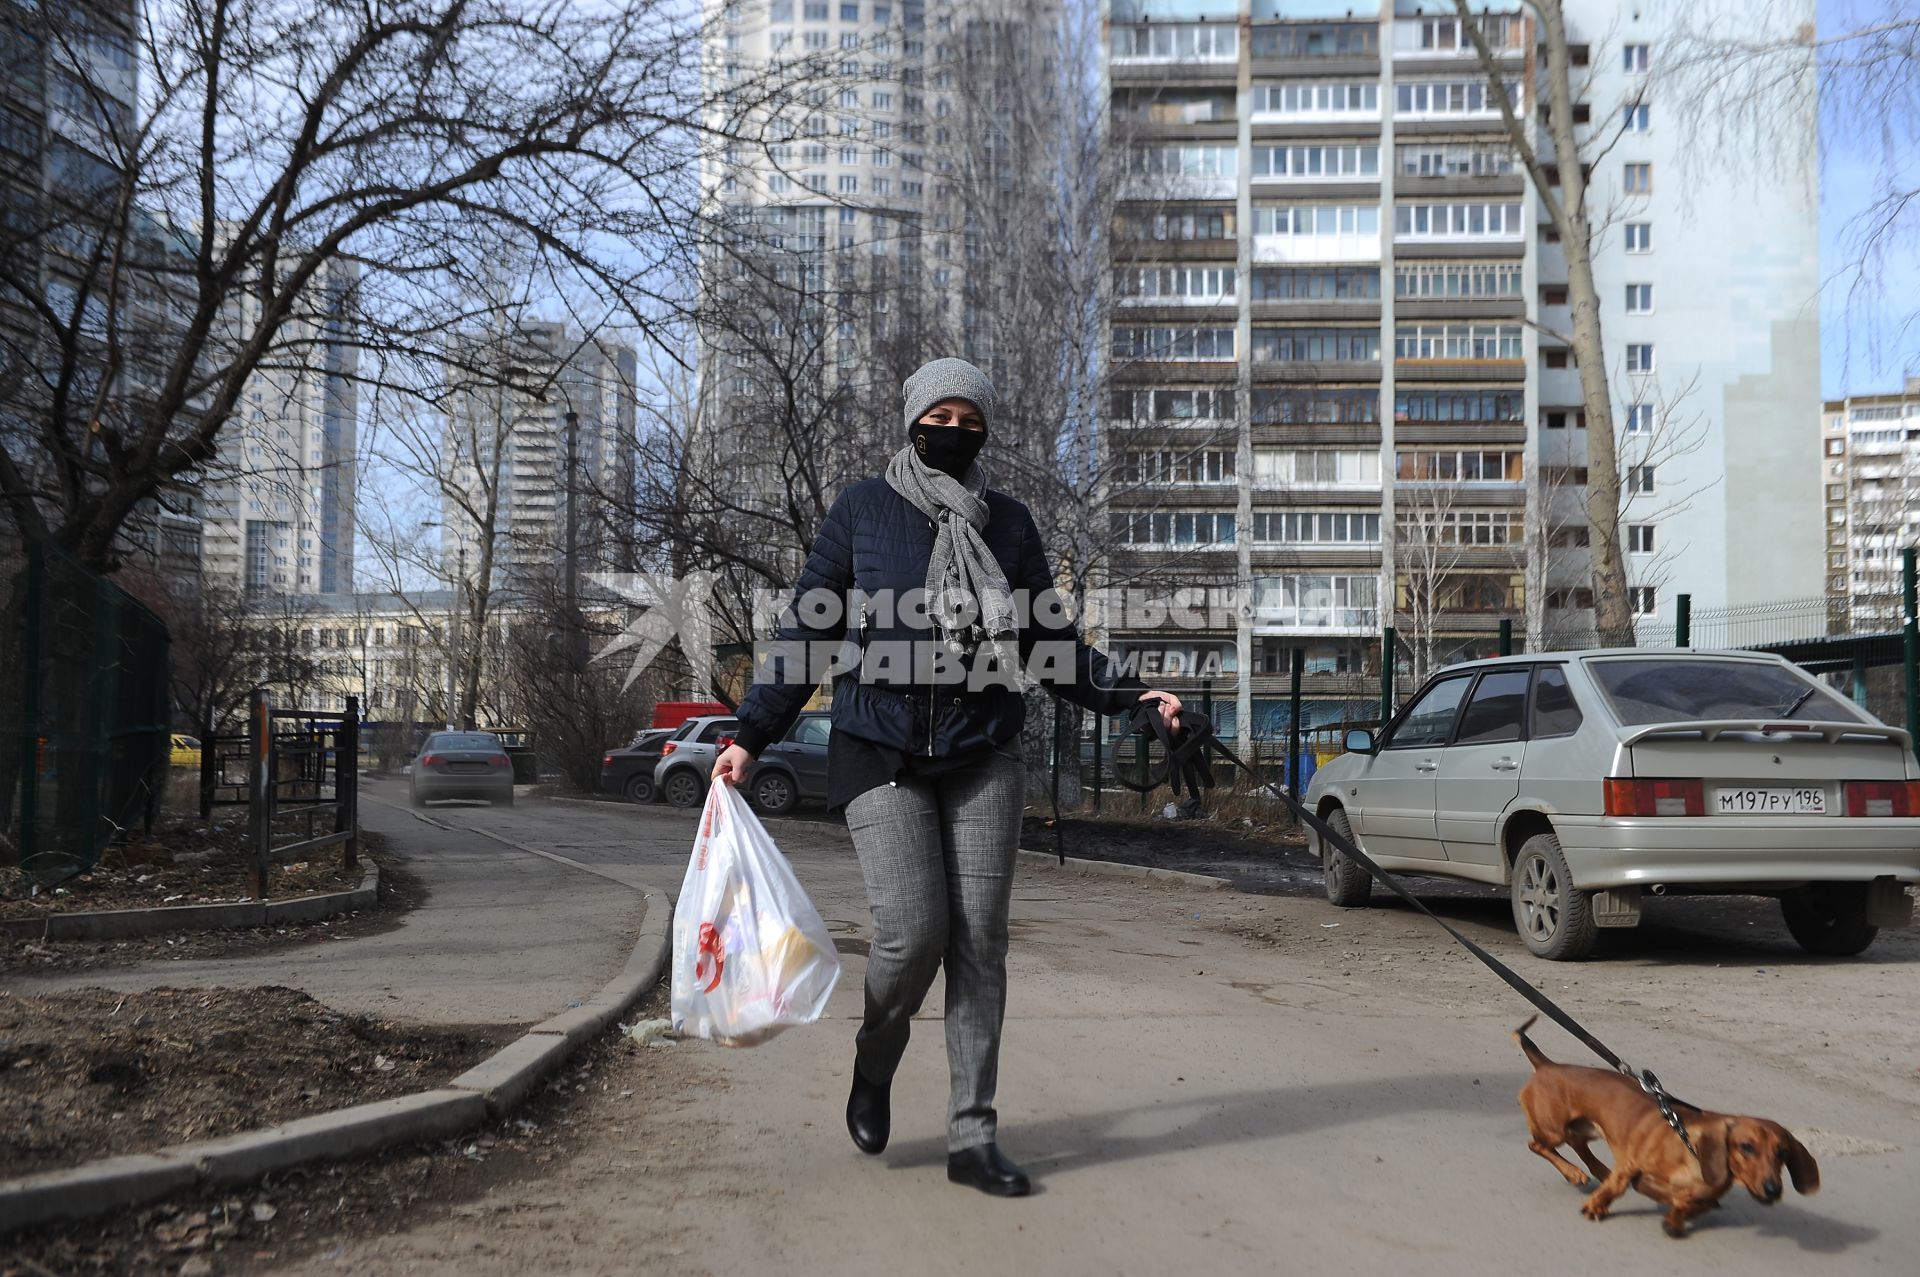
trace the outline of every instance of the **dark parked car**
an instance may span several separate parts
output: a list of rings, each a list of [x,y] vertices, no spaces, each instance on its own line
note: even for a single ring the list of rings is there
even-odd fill
[[[413,807],[421,807],[428,801],[452,798],[479,798],[500,805],[513,805],[514,797],[512,762],[498,737],[489,732],[441,732],[428,735],[410,767],[410,797]]]
[[[796,809],[802,800],[824,801],[827,789],[827,753],[832,721],[826,711],[803,712],[783,740],[766,748],[755,763],[745,786],[748,797],[759,810],[768,815],[784,815]]]
[[[666,741],[675,737],[681,728],[644,728],[625,746],[608,751],[603,757],[599,786],[601,792],[621,795],[631,802],[643,804],[653,802],[655,795],[653,773]]]

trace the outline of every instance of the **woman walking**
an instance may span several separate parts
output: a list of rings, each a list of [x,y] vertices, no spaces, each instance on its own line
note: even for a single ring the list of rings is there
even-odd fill
[[[880,477],[852,484],[835,500],[812,547],[778,645],[856,643],[860,667],[835,677],[828,763],[829,807],[843,806],[868,893],[873,929],[847,1114],[848,1132],[861,1150],[878,1155],[890,1138],[890,1084],[908,1042],[911,1023],[941,966],[946,970],[945,1030],[951,1080],[948,1178],[994,1195],[1024,1196],[1031,1181],[998,1150],[995,1108],[1012,876],[1026,793],[1019,738],[1025,710],[1017,670],[1024,667],[1054,694],[1098,713],[1124,715],[1144,696],[1158,697],[1168,724],[1177,728],[1178,699],[1118,673],[1103,654],[1082,642],[1070,619],[1035,602],[1054,585],[1043,544],[1027,506],[988,487],[976,457],[987,439],[996,400],[989,378],[965,360],[947,357],[922,366],[904,385],[904,422],[909,440]],[[715,760],[713,780],[739,783],[764,747],[783,738],[813,688],[809,676],[755,684],[739,707],[737,740]],[[909,605],[925,590],[924,615]]]

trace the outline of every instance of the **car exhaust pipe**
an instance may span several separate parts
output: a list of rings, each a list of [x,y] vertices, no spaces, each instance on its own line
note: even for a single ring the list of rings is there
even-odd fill
[[[1655,896],[1665,896],[1667,889],[1664,884],[1653,884],[1648,889],[1649,893]]]

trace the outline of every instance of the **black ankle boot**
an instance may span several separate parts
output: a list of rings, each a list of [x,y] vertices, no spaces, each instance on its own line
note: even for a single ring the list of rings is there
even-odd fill
[[[876,1155],[884,1151],[890,1137],[890,1086],[867,1081],[856,1063],[846,1112],[847,1128],[856,1146],[867,1154]]]
[[[1002,1155],[993,1142],[948,1155],[948,1178],[952,1182],[968,1185],[991,1195],[1012,1197],[1028,1195],[1031,1191],[1031,1182],[1026,1174]]]

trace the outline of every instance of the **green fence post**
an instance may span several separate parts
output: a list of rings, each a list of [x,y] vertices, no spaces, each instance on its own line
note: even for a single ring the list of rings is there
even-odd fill
[[[1300,765],[1299,754],[1302,680],[1304,665],[1304,649],[1297,646],[1291,650],[1289,698],[1290,717],[1288,754],[1286,774],[1289,792],[1299,793]]]
[[[1691,594],[1682,593],[1676,596],[1676,617],[1675,646],[1682,648],[1690,647],[1691,633]]]
[[[1503,618],[1499,623],[1498,652],[1500,656],[1505,657],[1513,655],[1513,623],[1511,618]]]
[[[1201,684],[1201,712],[1208,720],[1212,721],[1212,711],[1213,699],[1211,678],[1204,678]]]
[[[251,885],[255,899],[264,903],[267,893],[267,878],[272,832],[273,780],[271,766],[272,725],[269,696],[264,688],[256,688],[250,693],[248,746],[249,756],[248,817]]]
[[[1394,675],[1396,630],[1390,626],[1382,631],[1381,674],[1381,720],[1382,726],[1393,717],[1394,706]]]
[[[1920,621],[1916,621],[1916,550],[1910,547],[1903,550],[1903,653],[1906,724],[1916,751],[1920,751]]]
[[[336,833],[346,833],[342,862],[349,871],[358,865],[357,829],[357,802],[358,794],[360,713],[358,696],[348,695],[340,724],[334,736],[335,762]]]

